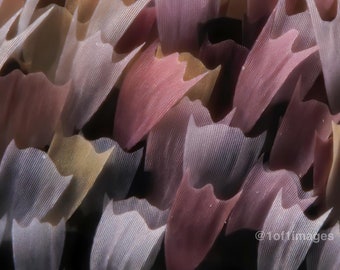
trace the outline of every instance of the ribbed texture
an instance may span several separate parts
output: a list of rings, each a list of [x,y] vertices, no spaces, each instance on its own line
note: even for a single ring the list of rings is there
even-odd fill
[[[115,53],[113,48],[126,30],[140,11],[150,0],[137,1],[136,4],[127,7],[119,0],[114,1],[100,0],[90,20],[86,33],[85,39],[79,41],[77,37],[78,26],[81,25],[78,21],[78,13],[76,11],[72,19],[69,29],[56,71],[55,79],[57,83],[64,83],[70,80],[72,81],[72,90],[65,107],[62,118],[64,133],[70,135],[76,130],[81,129],[84,125],[98,109],[116,83],[119,77],[126,66],[139,50],[138,48],[127,55],[119,55]],[[116,62],[112,62],[112,59],[120,59]],[[86,28],[81,27],[82,31]]]
[[[29,0],[27,1],[26,1],[21,14],[20,17],[18,24],[18,33],[22,33],[29,25],[30,21],[32,18],[34,12],[39,1],[40,0]]]
[[[139,48],[136,49],[120,61],[115,63],[112,62],[112,57],[116,55],[111,44],[104,44],[101,38],[101,32],[99,31],[83,41],[78,41],[76,35],[76,26],[70,29],[66,39],[64,48],[62,53],[60,59],[56,73],[56,82],[61,83],[71,80],[71,92],[69,96],[62,115],[63,128],[66,135],[72,134],[74,130],[82,129],[83,126],[98,109],[116,83],[123,70],[135,54],[138,52]]]
[[[226,230],[226,236],[242,229],[261,230],[273,202],[278,192],[282,189],[283,196],[282,201],[285,207],[292,207],[292,202],[296,204],[296,198],[308,198],[313,194],[304,192],[302,189],[298,176],[292,172],[284,170],[271,171],[265,168],[261,158],[250,172],[242,188],[242,193],[227,223]]]
[[[59,269],[64,244],[65,232],[65,221],[63,220],[55,226],[48,223],[40,223],[36,218],[27,226],[23,227],[14,220],[12,228],[13,248],[13,253],[15,269],[26,270],[24,269],[47,270],[45,269],[55,270]]]
[[[183,169],[190,168],[191,174],[191,183],[195,188],[200,188],[209,183],[214,187],[214,192],[219,199],[226,199],[235,195],[239,190],[248,173],[258,158],[265,139],[265,133],[255,138],[246,138],[240,129],[232,128],[227,125],[219,124],[208,125],[203,127],[198,127],[192,117],[189,122],[185,141]]]
[[[71,183],[59,199],[55,206],[47,213],[43,220],[57,225],[62,218],[69,219],[74,212],[79,206],[101,172],[104,166],[111,154],[113,150],[112,148],[101,154],[97,154],[90,142],[78,135],[70,137],[64,137],[60,134],[56,134],[49,149],[48,154],[55,164],[59,172],[63,175],[72,175]]]
[[[314,242],[307,255],[306,260],[307,270],[321,270],[323,269],[336,270],[340,268],[340,257],[338,256],[340,251],[340,231],[339,224],[337,224],[330,229],[326,230],[320,230],[320,234],[324,233],[328,239],[315,244]]]
[[[155,42],[142,52],[138,59],[134,62],[124,80],[121,87],[116,110],[113,135],[116,141],[120,144],[123,149],[130,149],[138,143],[160,120],[188,91],[193,86],[203,77],[208,73],[204,73],[188,81],[183,80],[187,63],[178,62],[178,52],[162,58],[156,58],[155,52],[159,43]]]
[[[190,183],[190,170],[188,169],[183,176],[181,184],[177,192],[175,200],[170,212],[165,237],[165,247],[166,265],[168,270],[195,269],[202,261],[207,254],[221,230],[225,222],[239,197],[239,193],[229,200],[225,201],[218,200],[214,194],[213,188],[210,184],[200,189],[193,188]]]
[[[82,210],[86,212],[101,212],[103,207],[104,194],[106,194],[109,199],[120,200],[125,199],[128,193],[137,170],[140,164],[143,153],[143,148],[131,153],[124,152],[119,146],[118,143],[108,138],[101,138],[91,142],[96,152],[101,153],[113,148],[113,150],[106,162],[101,172],[98,176],[94,185],[90,190],[82,204]]]
[[[53,208],[63,193],[69,185],[71,180],[71,176],[61,176],[55,166],[46,153],[36,149],[30,148],[23,150],[17,149],[13,141],[8,147],[6,151],[0,166],[0,190],[1,194],[0,198],[1,216],[7,215],[8,222],[12,222],[12,219],[16,219],[19,224],[26,226],[35,218],[40,220],[46,215],[49,210]]]
[[[6,39],[6,37],[9,31],[9,30],[14,22],[20,15],[22,13],[22,9],[21,9],[9,19],[5,24],[1,26],[0,31],[0,39],[1,45]]]
[[[15,70],[4,77],[0,77],[0,159],[10,141],[14,138],[19,147],[38,147],[42,148],[50,144],[69,91],[69,84],[61,86],[56,86],[49,81],[43,73],[34,73],[25,75],[19,70]]]
[[[315,36],[313,31],[310,31],[311,23],[311,13],[307,10],[303,12],[292,15],[287,15],[286,6],[289,5],[286,0],[279,0],[275,10],[275,17],[271,31],[270,35],[272,39],[275,39],[292,29],[298,30],[299,35],[294,42],[292,49],[295,52],[307,49],[316,45],[316,41]],[[292,3],[293,1],[287,1]]]
[[[284,25],[280,18],[280,12],[276,18],[277,11],[274,11],[268,20],[244,64],[237,83],[233,103],[236,110],[232,125],[241,128],[243,132],[248,132],[252,129],[263,113],[268,108],[272,105],[289,100],[299,76],[303,73],[303,89],[310,89],[319,72],[317,61],[317,46],[309,47],[303,50],[296,52],[292,51],[296,40],[300,35],[300,31],[292,27],[292,24]],[[313,39],[308,37],[307,41],[309,46],[313,44]],[[305,19],[302,15],[299,20]],[[293,19],[294,24],[298,23]],[[274,37],[272,31],[275,30]],[[305,48],[301,44],[300,47]]]
[[[271,233],[271,235],[277,234],[281,235],[282,232],[297,236],[300,235],[305,238],[301,240],[294,239],[294,236],[288,237],[283,237],[276,241],[265,236],[264,240],[259,242],[258,251],[258,261],[257,268],[263,270],[280,269],[284,270],[285,269],[297,270],[307,254],[309,249],[313,243],[313,238],[307,236],[310,235],[312,236],[318,233],[321,227],[328,216],[330,211],[327,212],[318,218],[314,220],[307,218],[304,213],[304,210],[298,203],[289,208],[284,208],[282,205],[282,199],[283,193],[280,189],[275,199],[264,223],[262,230],[265,233]],[[306,204],[310,204],[311,200],[307,199]],[[300,203],[304,203],[302,200]]]
[[[212,122],[209,112],[199,101],[191,102],[186,96],[180,103],[171,109],[149,133],[147,141],[145,167],[145,171],[150,172],[152,184],[151,189],[147,197],[151,204],[155,205],[161,209],[166,209],[170,206],[182,178],[183,170],[183,157],[185,137],[190,115],[193,115],[199,126],[213,123]]]
[[[148,227],[153,230],[163,226],[166,222],[168,215],[169,210],[161,210],[151,205],[144,199],[139,199],[135,197],[132,197],[126,200],[116,201],[112,206],[112,210],[116,215],[120,215],[127,212],[133,211],[137,211],[139,215],[143,218]]]
[[[331,133],[332,130],[331,125],[332,121],[340,121],[340,114],[333,116],[331,115],[327,106],[323,103],[316,100],[302,101],[301,88],[301,82],[299,81],[279,128],[271,151],[269,164],[271,169],[285,169],[293,171],[300,177],[304,176],[312,164],[314,159],[314,152],[315,144],[314,137],[316,132],[323,141],[327,139]],[[309,120],[313,118],[313,122]]]
[[[62,1],[42,0],[0,0],[0,269],[7,269],[167,269],[171,270],[210,269],[339,269],[340,165],[340,113],[339,46],[339,27],[340,0],[262,0],[72,0]],[[316,233],[325,234],[328,239],[312,239]],[[256,240],[256,231],[263,231],[264,240]]]
[[[55,83],[55,76],[56,70],[70,24],[73,15],[67,10],[61,6],[53,5],[53,7],[49,14],[44,21],[42,21],[32,34],[28,38],[25,42],[21,50],[16,50],[14,57],[21,65],[27,68],[28,66],[30,73],[35,72],[43,72],[51,82]],[[46,12],[51,6],[46,6],[48,7],[41,8],[34,11],[32,18],[34,18],[40,14]]]
[[[111,202],[108,204],[99,223],[92,247],[90,269],[96,270],[107,269],[141,269],[145,270],[150,269],[159,251],[164,236],[165,228],[164,212],[158,210],[150,205],[144,200],[139,200],[134,198],[125,201]],[[163,219],[163,222],[157,223],[156,227],[150,229],[149,223],[151,225],[155,220],[159,220]]]
[[[114,47],[137,16],[140,12],[151,0],[139,0],[127,7],[121,0],[99,0],[95,10],[89,22],[86,36],[89,37],[95,33],[101,30],[101,36],[104,43],[110,43]]]
[[[316,37],[317,43],[319,50],[320,59],[322,64],[322,69],[330,108],[333,113],[337,113],[340,112],[340,90],[339,92],[340,82],[339,77],[337,71],[340,66],[339,48],[340,44],[340,39],[339,37],[340,31],[338,26],[340,22],[340,6],[338,1],[337,11],[337,15],[334,20],[330,21],[323,21],[320,16],[316,6],[314,0],[306,0],[309,9],[311,14],[312,20],[312,24],[314,32]]]
[[[39,17],[21,33],[10,40],[5,39],[10,27],[11,27],[16,18],[20,13],[22,11],[20,11],[14,16],[1,28],[0,33],[0,41],[1,45],[0,50],[0,68],[2,68],[4,64],[16,49],[18,49],[32,33],[47,17],[50,13],[52,11],[53,7],[52,7]]]
[[[159,35],[162,47],[165,53],[171,53],[175,51],[194,51],[198,49],[198,31],[199,23],[203,23],[218,16],[219,0],[197,0],[193,1],[189,0],[157,0],[155,1],[157,16],[157,23]]]

